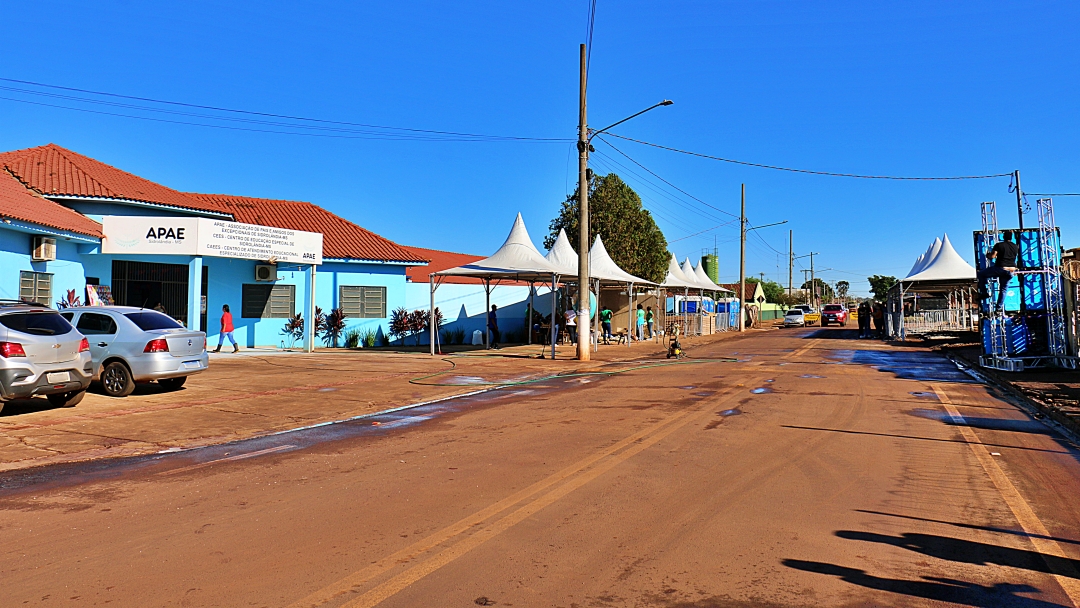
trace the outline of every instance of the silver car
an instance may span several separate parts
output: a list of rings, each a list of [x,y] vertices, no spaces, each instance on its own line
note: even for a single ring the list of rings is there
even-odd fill
[[[42,305],[9,300],[0,300],[0,410],[4,401],[43,394],[55,406],[74,406],[81,401],[93,377],[89,342],[63,317],[54,310]]]
[[[64,309],[61,314],[74,324],[75,328],[88,338],[93,364],[93,376],[100,381],[103,389],[110,396],[121,397],[129,395],[134,389],[137,382],[155,381],[168,390],[177,390],[185,383],[187,376],[206,370],[209,362],[206,346],[205,333],[189,330],[172,318],[154,310],[121,306],[95,306]]]

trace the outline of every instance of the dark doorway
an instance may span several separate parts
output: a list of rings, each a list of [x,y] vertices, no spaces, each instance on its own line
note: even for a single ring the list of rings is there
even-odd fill
[[[112,288],[115,302],[119,305],[164,309],[165,313],[187,326],[188,274],[188,266],[181,264],[167,264],[114,260],[112,266]]]

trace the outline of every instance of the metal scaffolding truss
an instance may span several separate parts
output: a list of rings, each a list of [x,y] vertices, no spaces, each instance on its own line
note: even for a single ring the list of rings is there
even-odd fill
[[[1001,311],[996,310],[996,297],[992,294],[984,301],[988,311],[986,320],[990,334],[990,352],[984,355],[984,366],[999,369],[1008,368],[1010,372],[1016,365],[1006,361],[1008,357],[1007,347],[1005,318]],[[995,201],[988,201],[981,204],[983,236],[986,249],[990,250],[996,242],[998,237],[998,227]],[[982,283],[979,290],[988,289],[988,285]],[[997,281],[990,281],[991,284],[997,285]],[[998,289],[1004,288],[998,284]]]
[[[1041,270],[1044,274],[1043,287],[1047,310],[1048,351],[1056,356],[1065,356],[1067,347],[1065,329],[1065,318],[1063,285],[1058,262],[1060,247],[1060,239],[1055,222],[1052,198],[1042,198],[1037,201],[1039,228],[1039,238]]]

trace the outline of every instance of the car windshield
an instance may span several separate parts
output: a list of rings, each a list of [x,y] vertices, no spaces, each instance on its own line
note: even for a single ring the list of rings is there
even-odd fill
[[[62,335],[74,330],[69,322],[56,312],[21,312],[0,316],[0,324],[12,330],[33,335]]]
[[[843,311],[843,307],[839,305],[826,305],[824,308],[825,311],[832,312],[838,312]]]
[[[799,309],[795,309],[787,312],[787,316],[801,316],[803,315],[803,311]]]
[[[166,315],[153,311],[142,311],[138,312],[128,313],[124,315],[143,331],[167,329],[183,329],[182,325],[172,318]]]

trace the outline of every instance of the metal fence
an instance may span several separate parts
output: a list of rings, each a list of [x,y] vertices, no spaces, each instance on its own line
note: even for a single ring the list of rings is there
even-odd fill
[[[943,333],[953,331],[975,331],[978,326],[978,312],[968,309],[920,310],[910,315],[897,318],[890,310],[890,329],[894,329],[901,339],[905,338],[907,334],[920,334]]]

